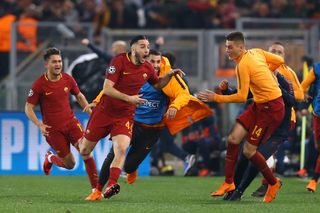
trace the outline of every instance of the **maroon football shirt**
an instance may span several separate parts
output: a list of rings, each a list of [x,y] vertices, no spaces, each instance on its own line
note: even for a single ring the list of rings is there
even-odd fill
[[[33,83],[32,87],[29,92],[27,100],[28,103],[35,105],[39,104],[41,111],[44,123],[50,126],[57,128],[63,127],[70,120],[75,116],[70,106],[69,98],[69,94],[77,95],[80,91],[73,77],[62,72],[61,77],[58,81],[50,81],[45,74],[40,77]]]
[[[128,53],[124,53],[115,57],[111,62],[107,70],[106,79],[110,80],[115,83],[114,88],[121,92],[131,96],[132,95],[137,95],[143,84],[148,81],[152,85],[156,84],[159,80],[157,75],[150,63],[146,62],[140,65],[136,65],[131,62]],[[136,106],[130,103],[104,95],[103,95],[101,99],[101,103],[98,108],[111,116],[116,117],[133,116]]]

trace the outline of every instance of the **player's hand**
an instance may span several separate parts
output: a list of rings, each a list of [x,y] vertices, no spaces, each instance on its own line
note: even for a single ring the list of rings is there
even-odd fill
[[[205,102],[214,102],[215,100],[216,93],[213,92],[209,90],[204,90],[206,91],[202,91],[197,94],[197,97],[201,100]]]
[[[85,38],[81,40],[81,44],[85,46],[88,46],[90,42],[89,39]]]
[[[177,109],[173,107],[169,107],[169,108],[165,114],[166,117],[171,120],[175,118],[177,111]]]
[[[47,128],[51,128],[51,126],[49,126],[43,123],[40,123],[39,127],[41,131],[42,135],[46,137],[49,136],[49,130],[48,132]]]
[[[227,80],[222,80],[219,84],[219,89],[222,91],[224,91],[228,89],[229,83]]]
[[[92,108],[96,107],[96,103],[91,103],[87,105],[86,105],[83,110],[83,112],[85,112],[89,114],[90,116],[92,112]]]
[[[159,36],[159,38],[158,36],[155,42],[157,45],[162,46],[164,43],[164,37],[163,36]]]
[[[144,94],[139,94],[137,95],[129,96],[128,102],[133,104],[137,106],[144,104],[147,100],[142,98],[139,98]]]
[[[168,74],[171,78],[172,77],[176,75],[179,75],[181,77],[185,75],[185,73],[180,69],[173,69],[169,71]]]

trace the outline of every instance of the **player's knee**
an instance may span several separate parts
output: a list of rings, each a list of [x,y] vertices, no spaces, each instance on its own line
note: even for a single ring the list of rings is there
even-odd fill
[[[65,163],[64,161],[65,168],[69,170],[73,169],[75,165],[75,161],[66,161]]]
[[[249,159],[254,155],[256,150],[252,150],[245,147],[244,146],[243,152],[244,156],[248,159]]]
[[[84,158],[88,158],[90,156],[91,150],[87,147],[81,146],[80,149],[80,151],[79,151],[82,157]]]
[[[237,144],[237,139],[234,135],[230,134],[227,139],[227,142],[233,144]]]

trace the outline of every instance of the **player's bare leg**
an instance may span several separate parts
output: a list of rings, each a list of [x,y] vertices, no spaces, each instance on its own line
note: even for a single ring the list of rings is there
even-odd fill
[[[48,151],[45,156],[45,159],[43,165],[43,169],[46,175],[49,175],[52,169],[52,165],[55,164],[56,166],[65,168],[71,170],[69,169],[73,169],[75,164],[75,160],[71,152],[64,157],[65,158],[60,158],[59,156],[55,154],[50,151]]]
[[[126,153],[126,151],[129,146],[130,142],[130,138],[126,135],[117,135],[113,137],[112,138],[113,144],[113,148],[115,155],[113,160],[110,166],[110,172],[109,181],[108,181],[106,190],[104,194],[104,197],[109,199],[112,196],[119,193],[120,189],[120,185],[117,182],[118,179],[120,175],[122,168],[124,164]]]

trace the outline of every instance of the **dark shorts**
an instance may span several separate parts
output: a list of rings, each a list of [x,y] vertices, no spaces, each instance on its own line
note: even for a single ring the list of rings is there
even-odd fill
[[[264,103],[253,103],[237,118],[237,122],[243,125],[246,130],[248,131],[247,140],[250,144],[257,146],[262,143],[264,143],[281,123],[283,120],[285,112],[284,103],[282,97],[278,97],[280,98]]]
[[[89,140],[90,141],[96,142],[110,134],[111,134],[111,138],[114,136],[122,134],[122,135],[126,135],[131,138],[132,137],[133,117],[119,118],[112,117],[100,111],[93,111],[93,112],[88,122],[87,127],[85,133],[85,138]]]
[[[49,128],[49,136],[46,137],[46,140],[51,147],[55,150],[59,157],[63,158],[70,153],[70,144],[74,145],[76,148],[80,139],[82,138],[83,134],[83,130],[81,125],[77,118],[73,118],[64,128],[60,129],[56,129],[53,127]]]

